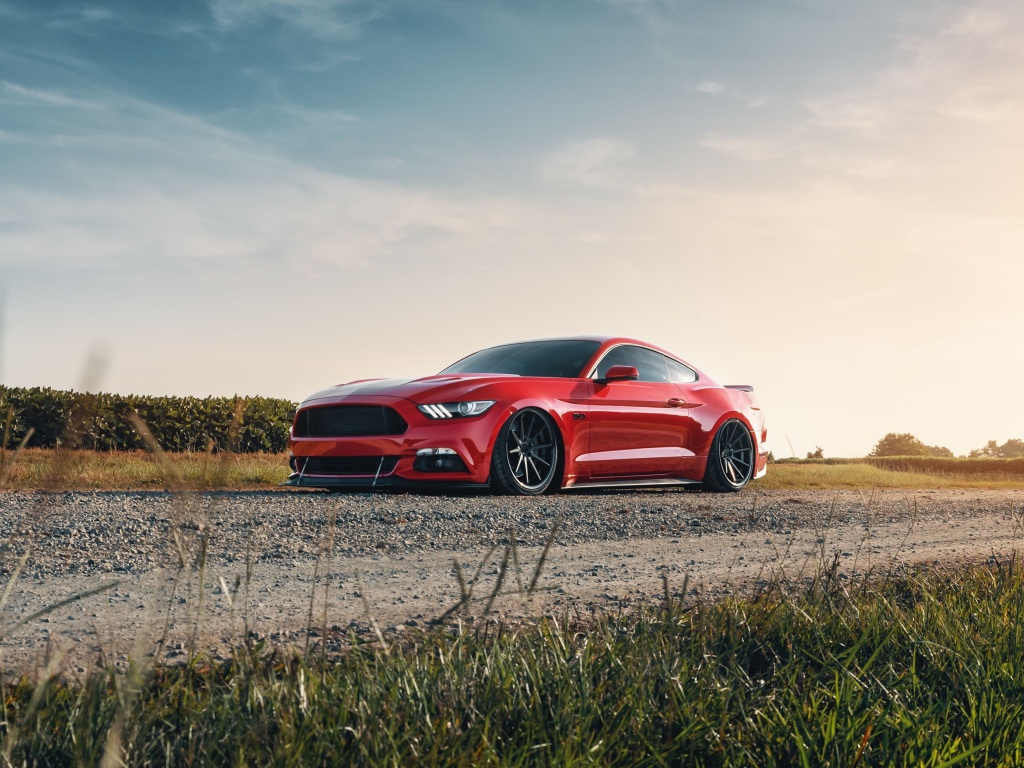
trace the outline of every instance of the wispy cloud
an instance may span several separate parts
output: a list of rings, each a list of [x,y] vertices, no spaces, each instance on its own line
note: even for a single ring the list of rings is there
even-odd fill
[[[101,105],[95,102],[71,96],[58,91],[25,87],[19,84],[0,80],[0,103],[11,104],[26,104],[45,105],[55,107],[94,110],[100,109]]]
[[[784,142],[756,136],[734,136],[712,135],[700,140],[700,146],[715,150],[731,157],[752,162],[765,162],[786,156],[791,150]]]
[[[318,38],[343,41],[352,40],[359,36],[367,25],[385,11],[383,5],[349,0],[211,0],[210,9],[214,19],[224,28],[241,29],[271,21],[278,21]]]
[[[905,37],[889,63],[864,76],[861,83],[801,99],[790,119],[756,132],[709,132],[698,144],[733,158],[757,164],[788,157],[800,168],[864,180],[910,178],[944,180],[931,186],[929,194],[957,200],[964,189],[997,172],[997,167],[1018,167],[1021,163],[1017,137],[1024,131],[1024,6],[991,0],[966,9],[958,7],[933,17],[931,29],[918,29],[914,36]],[[1006,199],[1004,191],[991,185],[979,188],[976,198]]]
[[[1024,5],[989,1],[959,9],[933,32],[904,39],[897,61],[875,73],[868,83],[861,88],[803,101],[811,116],[810,124],[829,129],[848,130],[874,136],[891,129],[945,116],[984,121],[1002,119],[1011,114],[1024,115],[1024,67]]]
[[[570,143],[551,154],[544,161],[542,167],[542,176],[548,182],[589,186],[612,186],[620,182],[624,177],[626,162],[634,155],[634,149],[631,143],[617,138],[591,138]]]
[[[428,249],[451,250],[450,238],[480,244],[514,217],[511,207],[501,201],[398,184],[374,182],[329,173],[285,157],[260,142],[176,110],[110,94],[107,103],[73,134],[6,134],[5,141],[37,144],[38,181],[0,179],[0,259],[9,267],[53,268],[58,266],[143,271],[159,263],[181,262],[212,275],[235,270],[242,264],[290,265],[302,269],[313,263],[340,265],[366,263],[430,232]],[[78,99],[36,98],[41,104],[71,111],[78,108]]]
[[[721,83],[708,80],[704,80],[691,87],[695,91],[711,95],[719,94],[725,90],[725,86]]]

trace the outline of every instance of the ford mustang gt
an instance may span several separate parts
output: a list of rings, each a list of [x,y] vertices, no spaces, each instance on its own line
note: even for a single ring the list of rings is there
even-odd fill
[[[626,338],[587,337],[530,341],[493,347],[467,356],[435,375],[410,380],[368,379],[350,382],[312,394],[297,409],[289,440],[291,473],[287,485],[329,488],[445,485],[489,488],[504,494],[533,495],[568,488],[653,485],[698,485],[715,492],[736,491],[766,472],[766,422],[752,386],[719,384],[692,365],[652,345]]]

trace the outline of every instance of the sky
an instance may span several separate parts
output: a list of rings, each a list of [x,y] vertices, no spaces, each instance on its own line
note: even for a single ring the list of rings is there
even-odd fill
[[[169,395],[261,394],[298,400],[325,386],[358,378],[429,375],[478,348],[523,339],[590,334],[632,336],[668,349],[721,382],[754,384],[767,412],[771,447],[778,457],[823,448],[826,456],[864,456],[886,432],[906,432],[959,453],[1024,434],[1020,405],[1024,367],[1024,4],[1018,1],[658,0],[169,0],[165,2],[0,0],[0,285],[4,294],[0,379],[4,384]]]

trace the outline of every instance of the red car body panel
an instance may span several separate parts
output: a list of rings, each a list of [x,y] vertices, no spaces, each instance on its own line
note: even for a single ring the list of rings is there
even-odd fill
[[[491,472],[491,455],[500,431],[510,415],[523,408],[536,408],[552,416],[562,442],[560,487],[651,482],[701,483],[712,441],[719,427],[730,419],[740,419],[753,435],[756,460],[754,477],[763,475],[766,465],[764,416],[754,393],[745,389],[723,387],[690,364],[654,346],[627,338],[587,337],[600,345],[582,372],[592,374],[599,360],[612,348],[625,344],[652,349],[695,370],[697,381],[685,384],[624,380],[605,382],[583,375],[575,379],[483,374],[444,374],[411,380],[376,379],[355,381],[315,393],[301,403],[296,415],[296,425],[306,409],[340,405],[385,406],[397,412],[408,426],[401,434],[347,437],[299,436],[295,427],[289,441],[294,471],[287,484],[318,487],[412,485],[487,485]],[[479,400],[496,401],[482,416],[433,420],[416,406]],[[439,448],[453,450],[465,466],[465,471],[425,471],[415,468],[418,450]],[[307,470],[309,458],[340,459],[350,457],[382,458],[374,472],[372,462],[350,474],[341,475]]]

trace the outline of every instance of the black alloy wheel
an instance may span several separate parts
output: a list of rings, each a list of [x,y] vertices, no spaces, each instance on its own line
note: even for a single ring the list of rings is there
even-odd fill
[[[509,495],[540,495],[549,489],[556,475],[559,455],[559,443],[554,424],[546,414],[534,409],[523,409],[512,415],[504,425],[496,442],[492,457],[491,483],[495,490]]]
[[[713,440],[704,477],[703,487],[713,492],[735,492],[744,487],[753,477],[755,460],[753,438],[747,426],[735,418],[724,423]]]

